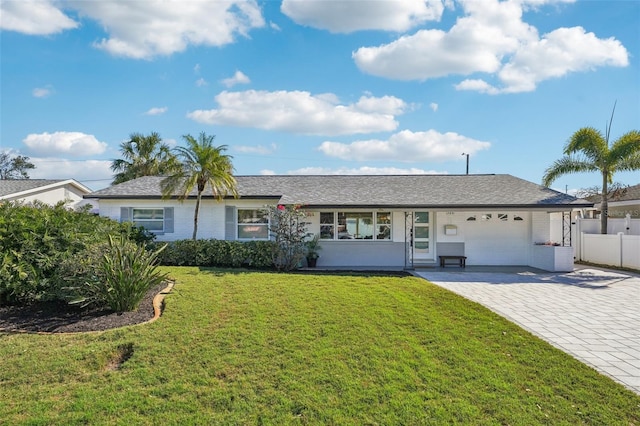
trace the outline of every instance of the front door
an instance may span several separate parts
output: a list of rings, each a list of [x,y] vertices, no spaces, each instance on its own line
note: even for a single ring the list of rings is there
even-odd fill
[[[414,211],[413,236],[413,262],[419,262],[429,260],[433,260],[433,251],[431,247],[430,218],[429,212],[425,211]]]

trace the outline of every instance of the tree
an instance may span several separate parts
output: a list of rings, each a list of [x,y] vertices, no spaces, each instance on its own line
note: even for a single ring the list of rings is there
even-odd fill
[[[549,187],[559,176],[574,173],[599,171],[602,176],[601,207],[601,234],[607,234],[608,203],[609,193],[608,185],[613,183],[613,174],[618,171],[631,171],[640,170],[640,131],[636,130],[629,131],[610,144],[609,140],[612,120],[615,110],[615,105],[604,136],[600,131],[590,127],[584,127],[575,132],[568,141],[563,152],[566,156],[554,162],[552,166],[546,169],[542,184]]]
[[[222,153],[227,149],[227,145],[213,146],[214,136],[209,136],[202,132],[197,139],[188,134],[183,137],[187,145],[186,147],[176,147],[174,151],[181,165],[180,169],[166,178],[161,183],[163,198],[169,198],[177,192],[179,201],[187,199],[194,188],[197,190],[197,195],[194,216],[193,239],[196,241],[199,211],[202,195],[208,186],[211,190],[212,194],[217,200],[221,200],[226,196],[230,194],[237,197],[236,181],[233,175],[232,157]]]
[[[175,171],[178,167],[178,163],[169,146],[163,142],[159,134],[155,132],[153,132],[147,136],[139,133],[131,133],[129,141],[123,142],[120,146],[120,151],[122,155],[122,159],[113,160],[111,166],[111,170],[116,173],[112,184],[119,184],[143,176],[156,176],[167,175]]]
[[[29,176],[27,170],[35,169],[35,165],[29,162],[29,157],[19,155],[12,158],[8,152],[0,152],[0,180],[29,179]]]

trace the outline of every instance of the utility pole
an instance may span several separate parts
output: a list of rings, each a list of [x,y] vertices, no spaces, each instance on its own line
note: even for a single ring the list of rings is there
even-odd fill
[[[462,154],[464,157],[466,154],[466,173],[468,176],[469,172],[469,154],[463,153]]]

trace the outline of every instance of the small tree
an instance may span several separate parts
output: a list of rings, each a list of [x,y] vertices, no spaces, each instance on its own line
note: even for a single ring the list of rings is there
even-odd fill
[[[272,237],[275,241],[272,253],[273,263],[278,270],[290,271],[296,269],[304,258],[306,253],[305,241],[310,234],[307,231],[306,213],[300,209],[300,205],[281,205],[265,207],[265,214],[269,216],[270,220],[269,230]]]
[[[161,183],[163,198],[171,198],[178,190],[178,199],[184,202],[190,195],[191,191],[195,188],[197,192],[194,216],[194,222],[192,239],[196,240],[197,234],[199,210],[203,193],[207,187],[211,190],[212,195],[219,201],[230,194],[238,198],[237,183],[233,175],[232,157],[223,153],[227,150],[227,145],[213,146],[214,137],[202,132],[197,140],[188,134],[183,137],[188,147],[176,147],[174,150],[181,164],[180,170],[165,178]]]

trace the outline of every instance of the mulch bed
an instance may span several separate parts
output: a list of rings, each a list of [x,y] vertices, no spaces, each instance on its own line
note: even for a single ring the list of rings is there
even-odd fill
[[[0,306],[0,332],[47,332],[56,333],[102,331],[120,327],[142,323],[154,317],[153,298],[166,287],[166,282],[149,290],[136,311],[121,313],[116,313],[110,310],[102,308],[81,308],[60,302],[52,303],[41,303],[28,306]]]

